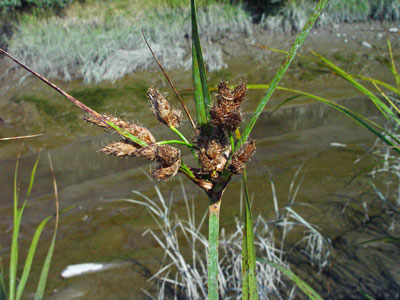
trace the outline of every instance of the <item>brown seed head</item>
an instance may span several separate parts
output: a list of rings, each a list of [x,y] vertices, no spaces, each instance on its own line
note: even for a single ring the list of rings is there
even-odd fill
[[[245,100],[247,87],[246,86],[246,82],[243,81],[238,84],[233,92],[234,97],[234,101],[240,105],[244,100]]]
[[[169,127],[173,126],[176,128],[178,128],[180,124],[182,116],[182,112],[177,109],[171,109],[169,103],[165,97],[165,96],[156,89],[148,88],[147,93],[152,111],[159,121],[163,123]]]
[[[171,179],[172,177],[176,175],[178,171],[181,164],[181,163],[180,159],[179,159],[171,165],[165,166],[161,164],[155,168],[151,170],[151,175],[156,179],[160,181],[162,180],[163,181]]]
[[[161,163],[163,165],[171,165],[173,164],[180,159],[181,154],[180,150],[174,147],[167,145],[162,145],[157,147],[156,161]]]
[[[217,100],[217,104],[212,107],[210,112],[211,116],[211,121],[214,126],[230,131],[234,131],[239,126],[242,121],[242,115],[240,109],[241,103],[245,100],[246,88],[246,83],[242,82],[236,87],[234,91],[230,90],[225,82],[221,81],[218,86]]]
[[[152,134],[151,134],[149,130],[142,126],[132,123],[126,121],[119,118],[104,114],[102,115],[105,120],[110,122],[122,129],[137,137],[141,140],[150,145],[155,143],[156,141]],[[88,122],[103,128],[110,129],[111,127],[90,115],[84,117],[84,120]]]
[[[256,149],[256,144],[255,140],[249,139],[246,143],[241,146],[232,156],[231,163],[229,167],[230,171],[235,174],[239,174],[243,172],[245,165],[253,155],[255,153]]]
[[[145,158],[149,160],[154,161],[156,160],[157,152],[158,145],[153,144],[146,147],[143,147],[138,150],[136,156],[139,157]]]
[[[123,141],[116,141],[118,142],[113,142],[107,145],[100,150],[102,152],[108,155],[122,157],[129,156],[127,157],[136,156],[138,149],[135,145],[130,144]]]

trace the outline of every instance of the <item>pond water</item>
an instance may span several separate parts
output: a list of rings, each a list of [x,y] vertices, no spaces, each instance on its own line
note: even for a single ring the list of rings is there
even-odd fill
[[[139,191],[152,199],[158,199],[152,183],[147,175],[150,165],[145,160],[107,157],[96,150],[117,136],[83,123],[80,112],[65,100],[32,77],[27,79],[22,87],[2,78],[0,133],[2,137],[21,134],[43,133],[43,136],[22,141],[0,142],[0,255],[7,261],[12,229],[12,190],[13,190],[13,176],[18,151],[22,154],[18,173],[21,192],[24,192],[30,176],[30,171],[41,149],[40,160],[33,190],[23,220],[20,240],[23,254],[26,249],[35,226],[42,219],[54,212],[53,184],[47,154],[52,155],[61,208],[73,207],[61,216],[58,236],[47,289],[50,299],[141,299],[145,297],[140,289],[148,287],[147,277],[143,274],[145,268],[153,273],[157,271],[164,252],[150,235],[141,235],[147,229],[156,229],[156,225],[143,207],[118,200],[122,199],[140,199],[131,190]],[[276,93],[266,111],[264,111],[251,136],[257,140],[257,151],[248,166],[249,188],[253,196],[253,211],[267,218],[274,217],[270,173],[275,184],[280,206],[286,205],[288,191],[296,171],[304,163],[304,178],[296,202],[310,205],[299,205],[295,210],[310,222],[319,226],[324,234],[339,245],[333,255],[339,255],[330,274],[313,275],[309,281],[315,281],[326,294],[329,283],[331,289],[339,289],[339,282],[349,279],[343,270],[336,273],[335,265],[339,268],[352,262],[356,268],[365,263],[361,259],[351,262],[348,253],[339,246],[360,238],[352,222],[357,222],[363,215],[355,215],[350,221],[339,212],[348,203],[348,198],[356,198],[371,191],[364,182],[370,178],[361,172],[375,161],[373,156],[365,153],[374,142],[374,137],[352,121],[327,106],[302,99],[271,114],[270,109],[289,95],[284,93]],[[126,119],[141,122],[153,132],[158,141],[172,135],[151,114],[144,93],[149,85],[167,91],[168,88],[159,72],[140,72],[115,83],[81,86],[81,82],[59,83],[67,91],[98,111],[121,115]],[[377,112],[368,99],[361,97],[343,81],[329,74],[316,75],[308,82],[296,72],[304,69],[304,65],[296,64],[282,85],[309,91],[334,100],[380,121]],[[210,74],[210,81],[215,85],[221,79],[237,82],[242,77],[251,83],[266,83],[265,71],[276,67],[280,60],[272,59],[273,63],[254,61],[250,54],[228,59],[229,71],[223,70]],[[182,183],[189,197],[195,200],[196,214],[199,219],[207,209],[207,198],[185,178],[157,184],[166,198],[171,196],[173,211],[183,216],[187,213],[181,192]],[[224,196],[220,223],[227,231],[234,229],[235,217],[239,217],[241,181],[239,177],[234,177]],[[88,262],[116,263],[107,271],[63,280],[59,275],[68,265]],[[184,70],[172,70],[169,74],[182,93],[190,111],[195,111],[191,102],[191,73]],[[32,278],[38,278],[41,263],[51,238],[51,227],[46,228],[36,256],[38,263],[33,266]],[[245,110],[247,120],[264,91],[249,91]],[[370,280],[369,273],[375,270],[367,268],[352,276],[357,281]],[[351,295],[351,282],[335,295]],[[378,279],[392,282],[387,277],[378,278],[370,285],[385,290],[385,283],[380,288]],[[183,123],[183,132],[190,137],[190,124]],[[343,272],[345,280],[329,279]],[[34,291],[35,280],[30,281],[28,291]],[[306,70],[317,73],[313,66],[306,66]],[[394,268],[392,260],[381,262]],[[170,92],[171,102],[179,106]],[[356,180],[352,181],[355,175],[362,173]],[[184,159],[190,162],[189,152]],[[364,254],[366,259],[373,253]],[[374,74],[381,73],[375,68]]]

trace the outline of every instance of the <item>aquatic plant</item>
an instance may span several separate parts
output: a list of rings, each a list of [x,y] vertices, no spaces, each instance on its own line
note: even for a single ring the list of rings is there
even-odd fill
[[[196,124],[191,116],[172,83],[156,58],[158,63],[180,100],[194,132],[194,139],[192,143],[178,130],[182,113],[171,107],[163,94],[151,88],[147,92],[150,105],[157,119],[172,130],[181,140],[157,141],[148,129],[141,125],[126,121],[114,116],[98,113],[61,89],[3,50],[0,51],[30,72],[52,87],[88,114],[86,121],[103,128],[115,130],[122,136],[121,140],[110,143],[102,149],[103,153],[120,157],[140,157],[158,163],[151,171],[152,176],[159,180],[168,180],[180,172],[206,192],[209,202],[208,273],[208,300],[214,300],[219,298],[218,275],[219,221],[222,198],[224,192],[233,175],[243,174],[245,190],[245,211],[243,231],[242,262],[242,299],[258,299],[253,228],[245,168],[247,163],[255,151],[256,144],[250,135],[260,115],[314,24],[327,4],[328,0],[320,0],[305,26],[296,39],[283,63],[274,76],[269,88],[241,133],[239,127],[242,121],[241,106],[246,96],[246,83],[241,82],[233,90],[222,80],[218,86],[217,102],[212,106],[199,36],[195,2],[191,0],[192,69],[193,73],[194,97],[196,112]],[[171,144],[185,145],[192,153],[197,164],[194,168],[184,164],[180,149],[174,148]]]
[[[39,160],[39,156],[32,169],[31,175],[25,199],[20,207],[19,200],[20,196],[19,192],[18,175],[19,157],[18,157],[15,170],[14,181],[14,208],[13,229],[9,267],[9,276],[6,277],[0,260],[0,300],[21,300],[30,274],[34,257],[39,240],[44,228],[53,216],[50,216],[42,220],[36,229],[31,242],[25,261],[22,273],[18,279],[17,275],[19,250],[18,241],[24,210],[27,204],[27,200],[31,193],[34,182],[37,167]],[[49,155],[50,170],[53,176],[53,181],[56,205],[55,227],[52,239],[45,259],[42,268],[35,295],[35,300],[39,300],[43,299],[47,279],[54,250],[58,225],[58,195],[56,182],[54,176],[52,163]],[[8,286],[5,284],[8,278]]]

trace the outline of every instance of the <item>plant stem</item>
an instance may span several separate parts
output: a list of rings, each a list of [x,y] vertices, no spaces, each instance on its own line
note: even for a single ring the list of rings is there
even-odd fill
[[[158,145],[173,144],[178,144],[185,145],[190,148],[196,147],[194,145],[183,141],[175,140],[165,140],[167,141],[163,141],[157,142]]]
[[[189,147],[195,159],[199,166],[200,166],[200,164],[198,158],[194,149],[193,150],[193,145],[189,143],[189,142],[186,138],[178,129],[173,126],[168,127],[177,134],[182,140],[188,144],[187,146]]]
[[[219,218],[220,214],[221,198],[218,201],[210,204],[209,209],[209,247],[208,270],[208,300],[218,300],[218,259],[219,225]]]
[[[234,137],[233,136],[231,131],[228,132],[228,133],[231,146],[231,153],[233,154],[235,147]]]

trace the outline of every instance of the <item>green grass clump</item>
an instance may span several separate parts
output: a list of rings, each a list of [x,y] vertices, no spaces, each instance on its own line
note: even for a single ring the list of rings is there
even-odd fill
[[[17,278],[18,266],[19,247],[18,240],[20,232],[20,226],[22,222],[23,213],[27,204],[27,200],[31,193],[39,160],[39,157],[33,166],[29,183],[25,199],[21,206],[19,203],[20,194],[18,180],[18,175],[19,157],[16,164],[14,179],[14,205],[13,210],[14,214],[13,223],[13,228],[9,268],[9,277],[5,276],[2,266],[0,266],[0,300],[21,300],[30,275],[36,249],[39,243],[39,240],[45,226],[53,216],[50,216],[41,221],[34,233],[25,261],[21,274]],[[54,177],[53,178],[57,210],[55,228],[51,242],[44,262],[42,268],[35,295],[35,300],[42,300],[44,295],[45,288],[55,244],[56,236],[58,225],[58,201],[57,186]],[[49,156],[50,167],[53,175],[53,170],[52,163]],[[8,287],[5,280],[8,279]]]
[[[190,51],[185,40],[185,36],[189,36],[189,13],[188,9],[175,8],[151,13],[144,19],[127,20],[117,17],[105,20],[100,20],[96,17],[85,19],[60,19],[56,17],[40,20],[35,17],[26,17],[19,25],[9,43],[8,49],[19,58],[47,77],[62,79],[68,81],[74,78],[83,78],[86,83],[104,80],[114,81],[137,70],[150,69],[155,66],[153,60],[142,38],[141,29],[143,29],[165,68],[190,68],[190,62],[187,58]],[[250,29],[251,18],[242,10],[233,6],[221,5],[213,5],[200,10],[198,15],[199,25],[202,29],[200,33],[205,40],[217,40],[226,34],[247,33]],[[219,47],[207,43],[204,59],[210,71],[223,67],[222,52]]]

